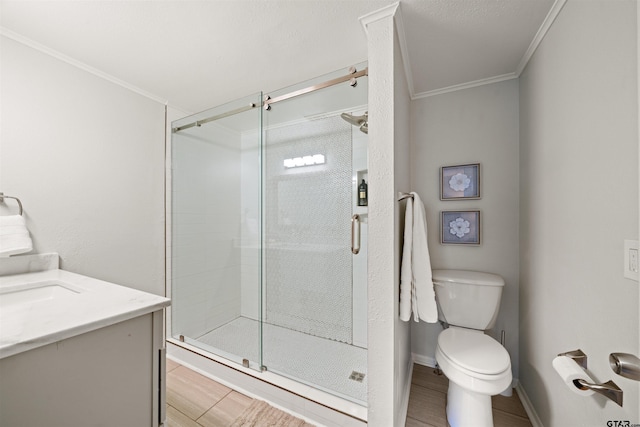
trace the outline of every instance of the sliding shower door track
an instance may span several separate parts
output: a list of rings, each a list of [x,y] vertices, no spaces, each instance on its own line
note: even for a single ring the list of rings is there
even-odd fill
[[[342,83],[348,81],[353,88],[357,85],[357,79],[364,76],[368,76],[368,67],[358,72],[355,67],[350,67],[348,73],[343,76],[285,94],[272,98],[268,95],[264,96],[263,106],[265,110],[270,110],[272,104],[306,94]],[[173,134],[193,127],[198,127],[204,124],[241,113],[257,107],[256,102],[251,104],[223,113],[177,127],[171,129]]]
[[[266,95],[263,103],[265,110],[270,110],[272,104],[299,96],[339,84],[344,82],[349,81],[351,86],[355,87],[357,83],[357,78],[365,76],[368,76],[368,67],[358,72],[354,66],[349,69],[349,74],[321,83],[314,85],[272,98],[268,95]]]

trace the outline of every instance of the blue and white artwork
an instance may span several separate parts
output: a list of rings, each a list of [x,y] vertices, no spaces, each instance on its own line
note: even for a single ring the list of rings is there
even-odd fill
[[[480,245],[480,211],[476,210],[470,211],[441,211],[441,244],[459,244]]]
[[[441,200],[480,199],[480,163],[477,164],[472,164],[442,167],[441,170]]]

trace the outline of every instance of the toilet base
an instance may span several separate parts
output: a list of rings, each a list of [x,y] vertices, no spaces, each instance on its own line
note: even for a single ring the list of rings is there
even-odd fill
[[[446,411],[448,423],[452,427],[466,427],[470,426],[479,427],[493,427],[491,396],[470,391],[456,384],[452,381],[449,381]]]

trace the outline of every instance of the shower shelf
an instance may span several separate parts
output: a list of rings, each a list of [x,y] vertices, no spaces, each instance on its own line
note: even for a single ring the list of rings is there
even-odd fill
[[[354,215],[355,214],[361,215],[367,215],[368,213],[368,207],[366,206],[355,206],[353,210]]]

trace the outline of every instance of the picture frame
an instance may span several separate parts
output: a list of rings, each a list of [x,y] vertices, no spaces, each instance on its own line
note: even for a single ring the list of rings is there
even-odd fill
[[[440,200],[462,200],[481,199],[480,186],[480,163],[474,163],[468,164],[448,166],[444,166],[440,168]]]
[[[440,223],[441,233],[441,244],[464,245],[481,245],[481,214],[479,210],[465,210],[463,211],[441,211],[441,219]]]

